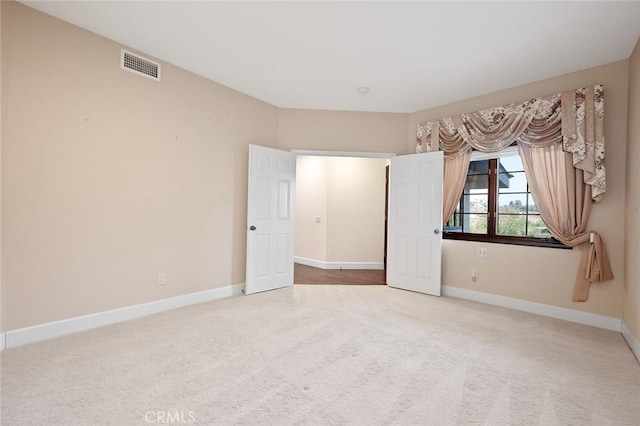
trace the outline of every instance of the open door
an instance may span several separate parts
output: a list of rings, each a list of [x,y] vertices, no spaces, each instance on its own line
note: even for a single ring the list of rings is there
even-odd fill
[[[441,292],[442,198],[443,167],[444,159],[442,151],[392,157],[390,161],[390,183],[388,221],[387,282],[388,286],[439,296]]]
[[[293,153],[255,145],[249,145],[249,169],[248,186],[246,278],[245,295],[293,285],[294,269],[294,223],[296,155]]]

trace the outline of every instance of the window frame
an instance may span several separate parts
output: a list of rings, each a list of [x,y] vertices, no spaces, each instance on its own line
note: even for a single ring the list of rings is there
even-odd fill
[[[487,209],[487,234],[479,234],[475,233],[446,231],[443,226],[442,239],[518,245],[553,248],[568,249],[572,249],[552,237],[545,238],[521,236],[515,236],[501,235],[497,234],[497,222],[499,214],[498,209],[499,187],[498,183],[499,163],[500,158],[504,158],[514,156],[519,156],[517,146],[513,145],[503,150],[495,153],[482,153],[477,151],[473,151],[470,162],[488,160],[488,164],[489,168],[488,172]],[[527,183],[527,193],[530,194],[528,181]],[[528,211],[524,216],[528,220],[529,215]],[[458,202],[460,203],[464,195],[464,191]]]

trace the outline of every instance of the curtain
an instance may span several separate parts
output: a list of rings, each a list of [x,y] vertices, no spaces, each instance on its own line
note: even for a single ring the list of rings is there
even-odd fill
[[[604,243],[596,233],[591,245],[587,225],[591,204],[599,202],[606,191],[606,181],[603,121],[604,113],[604,90],[602,84],[512,104],[422,123],[417,126],[417,152],[443,150],[445,155],[443,220],[448,220],[463,191],[471,149],[483,152],[498,152],[517,141],[524,164],[529,159],[527,178],[537,182],[538,187],[532,187],[532,194],[539,209],[548,211],[541,216],[554,236],[568,246],[580,246],[584,253],[575,287],[574,300],[587,300],[590,282],[613,279]],[[551,157],[563,157],[552,162]]]
[[[540,214],[550,233],[565,245],[572,247],[578,246],[582,252],[582,256],[574,287],[573,300],[579,302],[587,301],[591,281],[609,281],[613,276],[604,244],[598,234],[594,232],[594,241],[590,244],[590,233],[586,230],[592,203],[590,186],[584,182],[583,171],[573,167],[571,154],[565,152],[560,144],[552,144],[539,149],[527,144],[519,144],[519,150],[533,198]]]
[[[466,150],[463,154],[453,158],[445,158],[444,163],[443,186],[443,223],[446,223],[455,211],[458,204],[465,185],[470,161],[471,150]]]
[[[562,143],[563,149],[572,154],[573,167],[582,170],[584,182],[592,187],[592,200],[598,203],[606,191],[606,173],[604,165],[605,153],[603,124],[604,110],[604,90],[602,84],[544,97],[442,119],[420,123],[417,127],[417,152],[436,150],[444,151],[445,158],[454,158],[471,149],[475,149],[482,152],[498,152],[516,141],[530,145],[541,147],[556,143]]]

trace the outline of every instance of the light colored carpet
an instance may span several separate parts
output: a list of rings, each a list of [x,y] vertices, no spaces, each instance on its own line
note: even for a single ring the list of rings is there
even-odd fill
[[[640,425],[640,367],[620,334],[510,310],[453,299],[431,297],[380,286],[297,286],[287,289],[204,304],[5,351],[2,355],[2,425],[39,424],[142,424],[164,420],[217,424],[287,424],[555,425]]]

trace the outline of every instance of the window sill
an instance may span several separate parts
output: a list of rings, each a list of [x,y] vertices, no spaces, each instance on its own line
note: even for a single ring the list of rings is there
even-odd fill
[[[566,246],[554,239],[536,239],[520,237],[516,237],[502,236],[494,237],[478,234],[467,234],[451,232],[443,232],[443,239],[465,241],[469,241],[493,243],[504,244],[530,246],[560,249],[573,249],[570,247]]]

